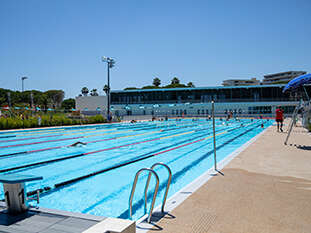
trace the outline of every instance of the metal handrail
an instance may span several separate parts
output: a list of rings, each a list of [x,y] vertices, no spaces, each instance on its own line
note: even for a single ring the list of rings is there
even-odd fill
[[[129,214],[131,219],[132,217],[132,203],[135,190],[139,174],[143,171],[149,171],[149,176],[151,172],[155,177],[156,179],[156,185],[155,190],[154,192],[152,201],[148,218],[148,223],[152,222],[151,221],[152,212],[153,210],[156,197],[158,191],[159,183],[159,178],[157,174],[154,170],[147,168],[142,168],[136,173],[133,184],[130,197],[129,200]],[[145,207],[147,203],[147,199],[145,195]]]
[[[168,171],[169,175],[166,187],[166,190],[163,199],[161,211],[164,212],[164,209],[168,192],[170,186],[172,175],[171,169],[165,164],[160,162],[152,165],[151,167],[152,171],[156,166],[160,165],[165,167]],[[147,199],[147,195],[148,187],[150,182],[151,174],[149,173],[147,181],[145,188],[145,199]],[[145,212],[147,209],[147,204],[145,201]]]

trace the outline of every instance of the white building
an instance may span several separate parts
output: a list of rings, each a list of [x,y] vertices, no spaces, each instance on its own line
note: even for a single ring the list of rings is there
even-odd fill
[[[222,84],[224,86],[243,86],[256,85],[260,85],[260,81],[255,78],[250,78],[252,79],[232,79],[224,80]]]
[[[300,97],[289,93],[283,93],[284,84],[277,85],[261,85],[213,87],[179,88],[146,89],[128,90],[117,90],[111,91],[111,112],[113,116],[128,117],[132,120],[135,115],[146,116],[148,120],[153,116],[206,116],[211,114],[211,100],[215,101],[216,116],[225,116],[229,111],[239,116],[262,115],[273,117],[276,106],[282,106],[284,110],[285,114],[291,114],[296,106],[299,102]],[[76,98],[76,109],[87,115],[106,114],[107,110],[107,100],[106,96],[82,96]],[[311,89],[308,85],[307,92],[310,93]]]
[[[79,96],[77,97],[76,98],[76,109],[82,112],[103,112],[107,111],[107,96]]]
[[[306,74],[306,72],[304,71],[289,71],[285,72],[282,72],[273,74],[265,75],[262,83],[264,85],[280,83],[286,83],[293,79],[294,78],[298,76]]]

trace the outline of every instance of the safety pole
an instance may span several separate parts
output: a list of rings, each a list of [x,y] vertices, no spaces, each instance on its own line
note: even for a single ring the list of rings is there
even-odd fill
[[[304,90],[308,101],[310,101],[310,97],[309,97],[308,93],[305,88],[305,85],[303,85],[303,88]]]
[[[286,139],[284,143],[286,146],[290,135],[292,131],[293,126],[296,121],[296,116],[297,118],[298,111],[302,103],[302,100],[300,100],[299,104],[296,106],[294,111],[292,115],[292,117],[288,131]]]
[[[216,145],[215,130],[215,112],[214,101],[212,101],[212,112],[213,128],[213,136],[214,152],[214,168],[216,172],[217,170],[217,166],[216,151]]]

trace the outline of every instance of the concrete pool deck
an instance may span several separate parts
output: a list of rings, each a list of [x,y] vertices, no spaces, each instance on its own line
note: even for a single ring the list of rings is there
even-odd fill
[[[6,207],[4,203],[0,201],[0,233],[64,233],[81,233],[91,227],[106,219],[104,217],[68,212],[49,209],[43,208],[38,209],[34,208],[30,208],[30,210],[24,213],[16,215],[11,215],[7,214]]]
[[[287,233],[292,232],[310,232],[311,228],[311,135],[301,127],[295,127],[286,147],[284,143],[287,133],[276,133],[276,126],[271,126],[255,141],[239,154],[221,171],[224,175],[218,174],[213,177],[196,191],[191,194],[187,199],[168,214],[153,223],[154,227],[148,232],[175,233],[239,233],[243,232],[247,233],[256,232],[260,233],[277,232]]]

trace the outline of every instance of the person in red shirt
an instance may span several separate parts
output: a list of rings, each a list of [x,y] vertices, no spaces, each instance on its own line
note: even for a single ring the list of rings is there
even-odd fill
[[[282,126],[283,128],[283,119],[284,121],[283,111],[279,105],[278,108],[276,110],[276,119],[275,117],[277,124],[277,130],[279,133],[279,129],[282,133],[283,131]]]

